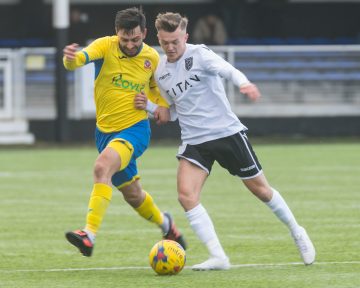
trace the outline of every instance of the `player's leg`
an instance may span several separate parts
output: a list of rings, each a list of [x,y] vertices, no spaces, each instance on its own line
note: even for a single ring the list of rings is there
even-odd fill
[[[126,147],[122,147],[124,144],[112,142],[101,152],[95,162],[93,175],[94,179],[94,183],[88,206],[88,210],[86,218],[86,227],[82,230],[77,230],[65,233],[68,241],[80,249],[80,252],[85,256],[91,256],[96,235],[111,200],[112,194],[111,177],[116,171],[121,170],[121,166],[127,165],[128,160],[132,152]]]
[[[147,220],[160,226],[163,225],[164,218],[160,210],[153,200],[152,196],[150,194],[143,190],[138,179],[137,179],[125,186],[118,189],[121,191],[126,202],[135,209],[140,216]]]
[[[245,186],[258,198],[265,203],[282,222],[288,227],[290,231],[295,232],[300,228],[293,214],[279,192],[274,189],[270,187],[264,174],[262,173],[252,178],[243,179]]]
[[[186,244],[182,235],[177,229],[173,220],[169,213],[162,213],[155,203],[151,195],[143,190],[138,179],[140,178],[137,171],[136,159],[142,155],[149,145],[150,135],[150,127],[148,121],[141,121],[131,128],[121,132],[121,137],[133,147],[134,152],[125,169],[114,174],[112,178],[112,184],[122,192],[125,199],[139,214],[143,218],[160,226],[166,239],[171,239],[177,241],[186,249]]]
[[[133,148],[130,143],[117,139],[110,142],[104,150],[100,154],[95,162],[94,171],[94,186],[89,203],[85,230],[95,235],[97,233],[111,199],[112,193],[112,176],[118,171],[124,170],[128,165],[133,154]]]
[[[180,158],[177,179],[179,201],[183,207],[187,218],[191,227],[200,240],[207,248],[211,257],[204,262],[193,266],[192,270],[225,270],[230,268],[230,264],[228,258],[223,249],[217,235],[212,221],[206,210],[200,202],[200,196],[201,190],[207,178],[209,170],[208,172],[184,158]]]
[[[185,240],[183,236],[177,228],[174,221],[172,217],[169,213],[165,212],[163,213],[158,207],[150,194],[146,191],[142,189],[140,182],[137,178],[129,184],[118,188],[122,193],[125,200],[130,206],[132,206],[139,215],[146,220],[156,224],[160,227],[163,233],[164,238],[176,241],[181,244],[184,249],[186,249],[186,244]],[[132,167],[128,167],[129,170]]]
[[[269,185],[263,173],[253,178],[243,180],[244,183],[249,190],[269,207],[278,219],[284,223],[289,229],[297,247],[302,258],[304,263],[308,265],[312,264],[315,260],[315,249],[305,229],[298,224],[292,212],[283,198],[280,193]]]
[[[314,262],[315,258],[315,250],[313,245],[304,228],[299,225],[287,204],[278,191],[271,187],[261,169],[261,166],[247,138],[246,134],[243,132],[234,136],[236,144],[239,150],[238,153],[233,154],[242,155],[243,159],[239,158],[239,162],[242,163],[237,173],[232,169],[231,173],[235,174],[241,177],[246,186],[255,196],[261,200],[270,208],[277,218],[287,226],[297,246],[301,256],[305,264],[310,264]]]

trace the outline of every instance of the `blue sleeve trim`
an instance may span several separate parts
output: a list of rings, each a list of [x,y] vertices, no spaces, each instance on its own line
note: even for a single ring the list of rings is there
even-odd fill
[[[89,59],[90,61],[88,53],[84,51],[82,51],[86,59],[85,62],[85,64],[88,64],[90,62]]]
[[[94,61],[95,67],[95,79],[97,78],[99,74],[101,69],[104,62],[104,59],[98,59],[100,60],[96,60]]]

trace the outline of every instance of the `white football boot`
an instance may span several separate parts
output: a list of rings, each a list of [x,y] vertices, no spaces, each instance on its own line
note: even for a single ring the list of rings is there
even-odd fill
[[[230,265],[231,266],[228,258],[224,258],[212,257],[202,263],[192,266],[192,270],[200,271],[215,270],[226,270],[230,269]]]
[[[313,263],[315,260],[316,253],[313,244],[310,239],[306,231],[303,227],[300,227],[297,234],[292,234],[292,236],[299,251],[302,259],[305,265],[309,265]]]

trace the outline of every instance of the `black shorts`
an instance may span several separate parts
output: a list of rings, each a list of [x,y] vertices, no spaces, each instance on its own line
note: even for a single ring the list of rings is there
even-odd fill
[[[232,175],[236,175],[243,179],[252,178],[260,174],[262,170],[261,166],[244,131],[240,131],[240,132],[230,136],[194,145],[187,144],[179,148],[179,152],[177,156],[177,159],[184,158],[203,169],[209,174],[210,174],[214,161],[217,161],[221,166],[229,171]]]

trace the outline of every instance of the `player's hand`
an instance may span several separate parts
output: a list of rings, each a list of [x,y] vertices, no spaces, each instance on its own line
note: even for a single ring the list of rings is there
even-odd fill
[[[259,90],[255,84],[251,83],[248,84],[241,87],[240,88],[240,93],[247,95],[248,98],[253,101],[257,101],[261,96],[261,94]]]
[[[146,94],[142,91],[141,92],[135,95],[134,102],[135,108],[141,110],[145,110],[147,105],[147,98]]]
[[[160,125],[167,123],[170,119],[170,113],[168,108],[160,106],[158,106],[154,113],[154,119],[155,119],[157,124]]]
[[[79,47],[80,46],[76,43],[72,43],[72,44],[65,46],[65,48],[63,50],[63,54],[66,58],[66,60],[71,61],[73,61],[75,58],[76,53]]]

